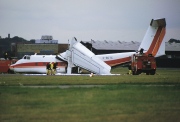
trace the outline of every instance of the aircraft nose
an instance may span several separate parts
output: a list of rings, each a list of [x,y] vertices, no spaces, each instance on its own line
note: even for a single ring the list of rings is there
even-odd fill
[[[14,66],[10,66],[9,69],[12,71],[14,71]]]

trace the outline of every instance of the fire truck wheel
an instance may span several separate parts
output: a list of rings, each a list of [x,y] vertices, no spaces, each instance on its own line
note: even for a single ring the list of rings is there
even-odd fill
[[[141,74],[141,70],[139,68],[136,73],[136,75],[137,75]]]
[[[132,71],[132,74],[135,75],[135,71]]]
[[[146,75],[149,75],[150,74],[148,70],[146,73]]]
[[[155,70],[151,70],[150,74],[153,75],[155,75]]]
[[[133,75],[137,75],[141,74],[141,70],[136,70],[138,71],[132,71]]]

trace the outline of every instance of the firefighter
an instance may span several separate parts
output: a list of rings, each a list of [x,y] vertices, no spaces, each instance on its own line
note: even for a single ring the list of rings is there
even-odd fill
[[[50,75],[53,75],[53,62],[51,62],[50,65]]]
[[[56,73],[57,63],[56,61],[53,65],[53,75],[57,74]]]
[[[132,75],[132,71],[131,64],[130,62],[128,66],[129,72],[129,73],[127,74]]]
[[[51,72],[49,71],[51,70],[50,67],[50,63],[51,62],[47,63],[46,67],[47,73],[47,75],[50,75]]]
[[[141,56],[143,53],[144,49],[142,47],[139,52],[140,52]]]
[[[46,74],[49,75],[49,73],[50,63],[47,63],[46,66]]]
[[[8,53],[6,52],[5,51],[4,56],[4,57],[6,61],[8,57]]]

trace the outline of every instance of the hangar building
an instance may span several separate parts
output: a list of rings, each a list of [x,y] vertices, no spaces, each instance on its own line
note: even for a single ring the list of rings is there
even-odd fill
[[[132,52],[137,51],[141,43],[132,41],[131,42],[117,41],[96,41],[92,40],[90,41],[82,41],[81,43],[83,44],[93,52],[93,53],[98,54],[119,53],[122,52]],[[17,44],[17,56],[18,58],[22,58],[25,55],[32,55],[35,53],[41,54],[43,55],[47,55],[60,53],[66,51],[68,48],[68,44],[63,44],[45,43],[35,43],[33,44]],[[165,53],[166,55],[159,57],[156,59],[158,68],[159,67],[169,67],[180,68],[180,43],[172,43],[166,42],[165,45]]]
[[[16,45],[16,55],[18,58],[19,59],[23,57],[25,55],[32,55],[36,53],[40,55],[51,55],[63,52],[68,48],[68,44],[58,44],[58,40],[53,40],[53,37],[49,35],[44,35],[40,38],[42,39],[34,39],[36,40],[32,43],[30,44],[25,43],[24,45],[24,43],[20,43]]]
[[[50,55],[57,54],[63,52],[68,48],[68,44],[17,44],[17,56],[18,58],[22,58],[25,55],[32,55],[36,53],[38,53],[40,55]]]
[[[96,41],[92,40],[90,41],[82,42],[82,44],[83,44],[91,50],[96,54],[104,54],[113,53],[128,52],[132,52],[137,51],[141,43],[142,42],[135,42],[133,41],[129,42],[119,41],[105,41],[107,40],[101,41]],[[159,67],[169,67],[180,68],[180,43],[172,43],[166,42],[165,45],[165,53],[166,55],[156,58],[158,68]]]

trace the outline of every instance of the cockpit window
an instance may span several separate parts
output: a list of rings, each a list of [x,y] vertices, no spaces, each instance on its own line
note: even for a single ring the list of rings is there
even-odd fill
[[[26,59],[30,60],[30,56],[27,55],[22,58],[24,59]]]

